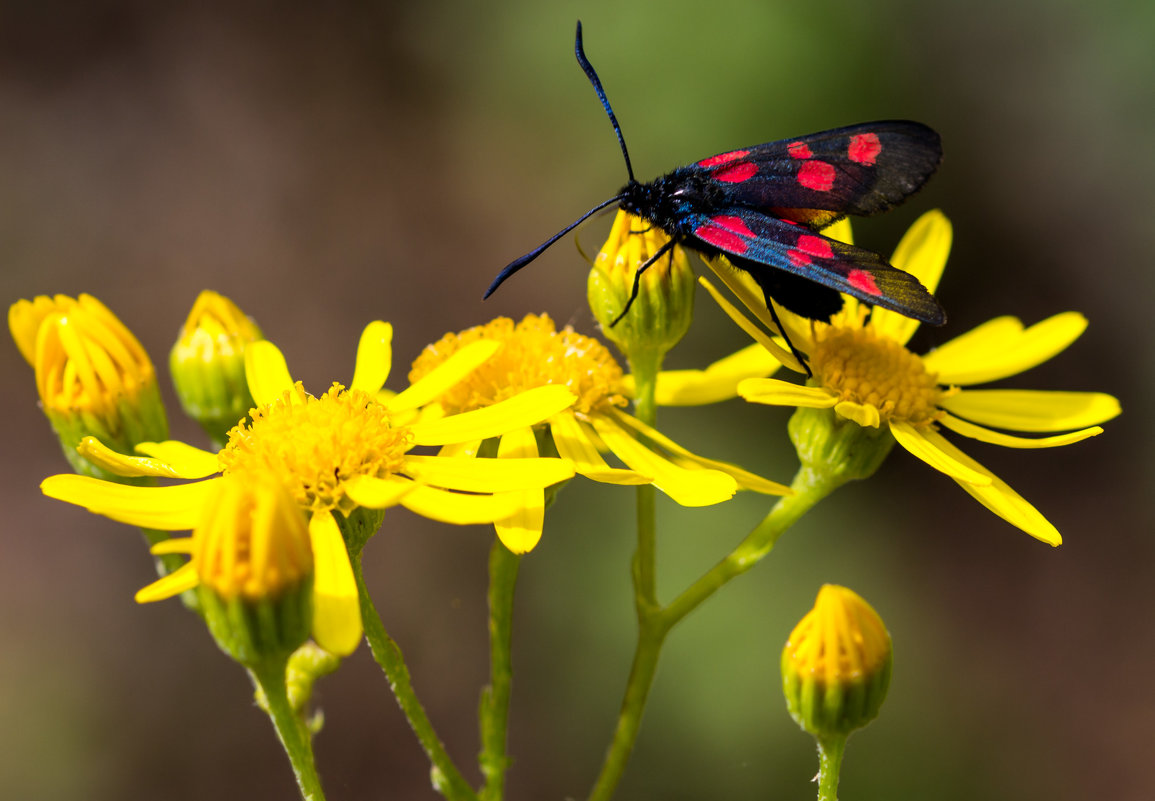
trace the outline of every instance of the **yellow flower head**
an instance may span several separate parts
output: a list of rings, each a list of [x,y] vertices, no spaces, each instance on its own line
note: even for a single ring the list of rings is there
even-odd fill
[[[784,691],[790,713],[803,729],[817,736],[844,735],[866,724],[876,716],[886,696],[891,672],[892,654],[891,639],[881,619],[872,607],[853,591],[836,585],[823,585],[812,608],[790,634],[781,658]]]
[[[1103,393],[969,389],[971,385],[1015,375],[1052,358],[1073,343],[1087,326],[1084,316],[1069,311],[1029,327],[1012,317],[999,317],[921,357],[905,347],[920,323],[888,310],[869,307],[846,295],[844,308],[826,324],[804,320],[780,308],[779,315],[794,344],[809,357],[813,377],[805,386],[770,378],[749,378],[738,385],[739,394],[749,402],[831,410],[837,418],[868,428],[887,430],[901,447],[953,479],[990,510],[1041,541],[1057,546],[1062,540],[1057,530],[1037,510],[984,467],[961,452],[940,433],[940,427],[985,442],[1016,448],[1044,448],[1069,444],[1102,433],[1099,425],[1121,411],[1117,399]],[[922,216],[903,237],[890,263],[912,274],[933,292],[938,284],[951,246],[952,228],[943,213],[934,210]],[[707,283],[707,289],[738,324],[789,367],[793,359]],[[726,282],[765,325],[769,317],[762,300],[739,282]],[[1019,432],[1069,432],[1040,438],[1027,438],[993,430],[987,426]],[[848,239],[848,225],[841,233]]]
[[[82,294],[76,299],[61,295],[17,301],[9,310],[9,329],[22,355],[35,370],[36,384],[44,412],[57,432],[65,452],[78,472],[93,473],[93,467],[75,454],[76,445],[84,436],[94,436],[112,447],[130,449],[138,442],[167,437],[167,424],[152,363],[140,343],[115,315],[94,297]]]
[[[653,484],[683,506],[712,505],[729,499],[739,486],[777,495],[788,491],[784,487],[725,464],[696,456],[624,411],[626,386],[621,369],[605,346],[566,327],[559,332],[548,315],[527,315],[519,324],[505,318],[446,337],[427,347],[414,363],[409,379],[417,383],[468,344],[481,340],[502,343],[499,351],[439,401],[448,412],[480,411],[510,395],[554,387],[565,387],[578,397],[577,402],[547,418],[549,442],[582,475],[599,482],[615,484]],[[532,549],[541,537],[546,499],[540,490],[529,491],[517,516],[496,522],[498,535],[509,549],[519,554]],[[531,426],[503,434],[499,453],[537,454],[540,447]],[[603,452],[611,452],[626,465],[626,469],[611,467],[602,456]],[[480,441],[464,445],[458,452],[477,455]]]
[[[381,510],[399,504],[432,519],[459,524],[486,523],[509,517],[519,508],[521,491],[550,485],[573,476],[573,466],[559,458],[507,459],[482,465],[475,460],[413,452],[420,446],[442,447],[496,436],[540,422],[572,404],[575,396],[559,386],[519,394],[478,413],[422,418],[416,408],[438,397],[492,355],[497,343],[477,340],[403,392],[393,395],[380,391],[391,365],[392,326],[376,321],[362,335],[354,377],[348,390],[338,384],[318,398],[293,381],[280,351],[266,340],[250,344],[245,355],[249,387],[257,404],[250,422],[243,422],[229,433],[229,443],[217,454],[178,442],[144,443],[136,449],[145,456],[125,456],[88,441],[85,454],[115,473],[199,479],[220,471],[228,475],[268,475],[283,486],[309,518],[308,526],[315,569],[313,633],[319,644],[333,653],[349,654],[360,640],[361,628],[357,590],[342,528],[358,509]],[[46,494],[125,522],[163,530],[192,529],[219,479],[168,487],[122,487],[74,476],[53,476],[41,485]],[[363,540],[348,543],[358,550]]]

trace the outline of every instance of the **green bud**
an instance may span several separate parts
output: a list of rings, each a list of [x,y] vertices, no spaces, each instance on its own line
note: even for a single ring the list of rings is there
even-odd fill
[[[215,443],[222,444],[227,440],[227,432],[245,417],[254,404],[245,376],[244,351],[246,345],[263,338],[259,327],[251,320],[229,299],[207,289],[199,295],[170,354],[170,368],[176,392],[186,413],[199,422]]]
[[[604,333],[632,362],[637,359],[660,358],[680,341],[688,330],[692,318],[695,278],[684,249],[675,246],[650,265],[641,276],[638,295],[623,318],[622,313],[631,296],[636,270],[671,241],[662,230],[638,217],[619,210],[609,237],[596,258],[588,278],[587,293],[590,306]]]
[[[860,596],[845,587],[826,585],[820,590],[813,609],[800,621],[791,634],[782,655],[781,665],[784,693],[790,714],[803,729],[821,740],[840,738],[865,725],[876,717],[886,696],[891,674],[892,660],[891,640],[880,617]]]

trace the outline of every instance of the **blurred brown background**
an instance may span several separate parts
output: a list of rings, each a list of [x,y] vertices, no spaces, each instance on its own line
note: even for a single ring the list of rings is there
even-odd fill
[[[584,19],[587,49],[616,105],[640,178],[731,148],[875,118],[919,118],[942,132],[947,159],[929,187],[896,213],[857,226],[860,242],[887,252],[921,211],[941,206],[955,223],[956,243],[940,296],[952,317],[947,329],[921,332],[915,344],[928,348],[1001,313],[1033,322],[1068,308],[1086,312],[1092,327],[1068,353],[1005,386],[1112,391],[1126,410],[1101,438],[1047,453],[964,446],[1048,514],[1067,539],[1054,551],[996,519],[945,478],[898,452],[871,483],[846,488],[795,528],[766,563],[729,587],[672,635],[637,749],[619,796],[624,799],[811,799],[812,744],[786,716],[778,689],[778,651],[823,581],[851,585],[882,612],[896,641],[895,681],[882,718],[852,741],[842,778],[851,798],[1146,801],[1155,795],[1148,751],[1155,724],[1152,576],[1152,255],[1154,251],[1155,7],[1146,2],[792,3],[485,3],[182,4],[2,0],[0,14],[0,293],[5,303],[43,293],[96,293],[137,333],[167,377],[167,349],[199,289],[231,295],[286,352],[293,372],[315,390],[350,377],[357,334],[372,318],[397,325],[395,388],[423,344],[496,315],[543,311],[592,333],[581,262],[567,239],[483,305],[479,296],[498,269],[620,186],[625,174],[610,128],[571,54],[574,19]],[[1,348],[3,537],[0,585],[0,795],[13,799],[292,799],[291,773],[244,677],[177,602],[137,608],[131,597],[153,570],[135,531],[40,497],[38,481],[67,468],[36,405],[31,373],[12,346]],[[542,544],[523,564],[515,658],[510,799],[583,798],[605,751],[633,643],[628,577],[630,493],[575,482],[555,506]],[[484,583],[489,531],[439,527],[397,510],[365,554],[383,614],[450,749],[473,778],[475,707],[485,671]],[[330,799],[431,798],[426,765],[365,647],[317,690],[327,723],[316,744]],[[786,480],[794,466],[781,415],[737,404],[664,414],[663,426],[693,448]],[[765,499],[744,497],[717,510],[661,509],[664,598],[710,564],[762,517]],[[671,364],[697,367],[744,343],[702,298],[696,327]],[[173,435],[199,442],[195,428],[173,413]],[[602,219],[582,235],[596,249],[609,224]]]

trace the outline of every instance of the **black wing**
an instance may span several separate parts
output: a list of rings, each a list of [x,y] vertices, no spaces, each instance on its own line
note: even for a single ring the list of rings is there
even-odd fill
[[[749,209],[733,208],[711,215],[693,215],[691,222],[693,232],[686,244],[710,254],[724,252],[734,265],[751,273],[767,295],[798,314],[815,319],[826,319],[841,307],[841,299],[820,290],[810,292],[810,282],[934,325],[945,323],[945,313],[937,301],[915,277],[888,264],[879,254],[825,237],[802,226]]]
[[[726,197],[728,205],[744,207],[800,223],[818,229],[845,215],[871,215],[891,208],[919,189],[936,169],[942,157],[939,134],[921,123],[906,121],[880,121],[846,127],[719,154],[697,162],[689,168],[702,171]]]

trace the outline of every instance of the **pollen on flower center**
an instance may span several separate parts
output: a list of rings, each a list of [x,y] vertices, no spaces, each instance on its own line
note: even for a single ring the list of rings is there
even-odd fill
[[[883,420],[893,419],[919,426],[931,425],[941,414],[936,405],[942,395],[935,376],[927,371],[922,360],[893,339],[878,335],[869,326],[862,328],[836,327],[821,328],[816,334],[810,365],[815,377],[821,385],[838,394],[841,400],[875,407]]]
[[[399,471],[412,442],[407,427],[393,425],[388,411],[362,390],[346,390],[338,383],[320,398],[310,396],[299,382],[278,400],[252,412],[252,423],[235,426],[229,433],[229,442],[219,455],[224,473],[251,468],[275,473],[300,505],[311,512],[334,510],[347,514],[357,505],[345,494],[344,483],[355,476],[386,477]]]
[[[583,414],[610,406],[625,406],[627,402],[619,390],[623,372],[607,348],[596,340],[577,333],[568,327],[559,332],[549,315],[530,315],[515,325],[510,318],[498,318],[485,325],[471,328],[457,334],[450,333],[424,350],[414,362],[409,377],[411,383],[415,383],[462,347],[480,339],[498,340],[504,343],[502,348],[468,377],[442,396],[441,403],[449,413],[463,412],[495,404],[530,389],[551,384],[563,385],[579,396],[573,411]]]

